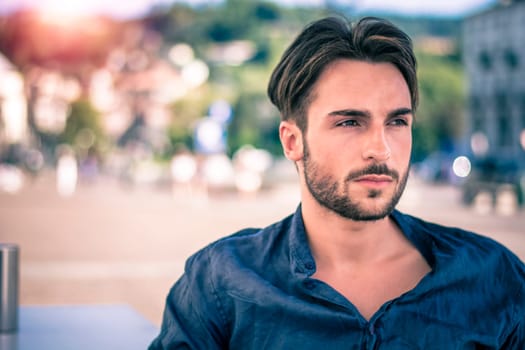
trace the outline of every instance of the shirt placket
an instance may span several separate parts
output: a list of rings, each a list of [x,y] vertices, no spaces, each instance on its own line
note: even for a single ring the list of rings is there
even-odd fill
[[[376,320],[378,319],[372,319],[369,323],[368,321],[365,331],[364,339],[363,344],[363,350],[374,350],[378,349],[379,343],[379,338],[377,333],[378,329],[376,329]]]
[[[382,306],[381,309],[376,312],[368,322],[362,315],[361,315],[356,307],[348,300],[341,296],[327,284],[312,278],[307,278],[303,280],[303,285],[307,291],[311,296],[333,304],[350,312],[359,319],[363,332],[363,336],[361,346],[361,350],[375,350],[379,349],[381,336],[380,335],[381,329],[380,320],[381,318],[392,303],[391,301]],[[332,293],[338,296],[341,300],[327,295],[329,288]],[[326,289],[320,292],[320,288]]]

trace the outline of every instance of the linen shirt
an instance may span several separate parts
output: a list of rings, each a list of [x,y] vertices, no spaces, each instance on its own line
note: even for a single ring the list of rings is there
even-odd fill
[[[172,288],[167,298],[163,322],[159,336],[150,344],[150,350],[161,349],[317,349],[367,349],[410,350],[525,349],[525,268],[523,263],[505,247],[488,238],[456,228],[444,227],[395,211],[390,216],[426,260],[432,270],[413,289],[386,303],[367,321],[351,302],[327,284],[311,277],[317,269],[309,247],[299,206],[294,215],[263,229],[246,229],[212,243],[188,259],[184,273]]]

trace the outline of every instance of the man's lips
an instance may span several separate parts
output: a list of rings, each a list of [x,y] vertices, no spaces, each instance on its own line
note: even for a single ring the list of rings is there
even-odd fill
[[[360,182],[379,182],[377,183],[384,182],[392,182],[392,177],[387,175],[375,175],[369,174],[371,175],[366,175],[358,177],[355,181]]]
[[[367,187],[371,187],[380,188],[386,186],[387,186],[393,182],[393,180],[391,176],[385,175],[365,175],[357,178],[354,181],[361,185],[363,185]]]

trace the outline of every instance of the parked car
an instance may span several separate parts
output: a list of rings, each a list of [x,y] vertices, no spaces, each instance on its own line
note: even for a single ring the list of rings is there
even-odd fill
[[[514,194],[516,202],[520,206],[524,206],[525,184],[525,169],[519,166],[517,162],[506,160],[501,160],[494,158],[487,158],[478,160],[472,162],[472,170],[469,176],[465,180],[462,185],[462,200],[467,205],[471,205],[479,193],[489,193],[491,197],[493,206],[496,203],[498,194],[503,190],[510,191]]]
[[[413,169],[420,178],[428,182],[439,183],[450,183],[454,181],[454,175],[452,170],[452,166],[454,158],[451,154],[444,152],[434,152],[422,161],[414,164]]]

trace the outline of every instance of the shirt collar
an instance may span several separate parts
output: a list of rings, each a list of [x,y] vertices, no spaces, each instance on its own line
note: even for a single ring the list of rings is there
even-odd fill
[[[290,250],[290,257],[292,274],[302,274],[305,278],[310,276],[316,271],[315,261],[312,255],[308,242],[301,211],[301,206],[300,204],[292,217],[290,228],[289,242]],[[423,231],[414,229],[417,225],[413,217],[403,214],[395,209],[390,216],[398,226],[407,238],[423,256],[432,269],[435,265],[435,257],[433,251],[434,243],[430,235],[424,234]]]
[[[301,274],[305,277],[311,276],[316,270],[315,262],[310,250],[302,216],[301,205],[299,205],[292,218],[290,229],[289,241],[290,251],[290,257],[292,272],[292,274]]]
[[[402,232],[407,238],[421,254],[432,269],[435,267],[436,259],[434,252],[435,243],[431,235],[427,234],[421,225],[421,221],[417,221],[414,217],[402,213],[396,210],[394,210],[390,216],[398,226]]]

